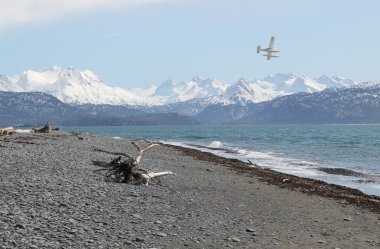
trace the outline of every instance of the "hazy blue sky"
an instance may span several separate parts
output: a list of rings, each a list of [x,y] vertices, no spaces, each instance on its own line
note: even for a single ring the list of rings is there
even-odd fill
[[[244,0],[66,0],[0,0],[0,73],[10,75],[29,69],[36,70],[47,69],[53,65],[66,66],[94,70],[107,84],[129,88],[157,84],[167,79],[182,80],[189,80],[195,75],[214,78],[231,84],[241,77],[248,79],[261,78],[272,73],[293,73],[316,77],[325,74],[330,76],[338,75],[359,81],[380,80],[379,60],[380,56],[380,0],[274,0],[268,1]],[[255,54],[257,45],[267,46],[271,35],[276,35],[276,45],[281,51],[280,58],[267,61],[263,56]]]

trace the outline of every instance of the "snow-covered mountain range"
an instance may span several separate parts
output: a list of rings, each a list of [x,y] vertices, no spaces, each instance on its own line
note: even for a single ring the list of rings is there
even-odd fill
[[[312,93],[303,92],[279,97],[272,100],[258,103],[248,103],[247,105],[235,104],[228,105],[218,104],[202,105],[201,98],[178,103],[159,106],[140,106],[140,108],[125,106],[101,105],[69,105],[48,94],[37,92],[8,92],[0,91],[0,128],[12,125],[25,126],[43,125],[48,120],[57,125],[117,125],[121,126],[130,125],[167,125],[220,124],[344,124],[380,124],[380,82],[367,82],[353,86],[338,88],[331,88]]]
[[[245,106],[239,105],[210,105],[204,108],[201,112],[196,115],[197,119],[207,124],[365,124],[380,123],[380,82],[373,81],[340,88],[330,88],[322,91],[311,93],[302,92],[290,95],[282,96],[269,101],[258,103],[252,103]]]
[[[206,103],[219,104],[240,104],[255,103],[270,100],[276,97],[301,92],[307,92],[309,93],[321,91],[327,88],[333,88],[354,85],[356,84],[351,80],[340,77],[330,77],[324,76],[317,78],[313,78],[305,76],[299,76],[292,74],[279,74],[271,75],[263,79],[256,79],[249,81],[241,78],[234,84],[223,83],[213,79],[196,77],[188,81],[176,82],[172,80],[167,81],[158,86],[154,86],[144,89],[125,89],[118,87],[110,87],[99,78],[94,72],[87,70],[78,70],[72,67],[64,68],[55,66],[47,70],[40,72],[29,70],[13,76],[0,75],[0,91],[21,92],[41,92],[53,95],[63,102],[70,104],[94,104],[127,105],[144,106],[163,105],[202,99],[201,100]]]
[[[97,75],[91,71],[87,70],[77,70],[71,67],[65,68],[65,69],[55,66],[48,70],[40,72],[29,70],[10,77],[4,76],[0,76],[0,90],[4,91],[25,92],[41,92],[53,95],[63,102],[73,104],[83,104],[87,103],[98,104],[122,104],[141,105],[146,104],[146,101],[142,98],[125,89],[114,87],[110,87],[103,83]]]

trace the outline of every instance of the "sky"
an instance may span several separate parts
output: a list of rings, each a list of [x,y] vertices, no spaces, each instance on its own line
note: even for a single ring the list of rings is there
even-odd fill
[[[269,1],[245,0],[33,0],[0,0],[0,73],[10,76],[29,69],[39,71],[48,69],[54,65],[65,67],[70,66],[83,70],[92,70],[108,85],[129,88],[157,85],[168,79],[173,79],[177,81],[189,80],[194,76],[213,78],[226,83],[234,83],[241,77],[250,80],[277,73],[291,73],[313,77],[324,75],[333,76],[337,75],[357,81],[380,80],[380,71],[378,66],[380,57],[380,16],[378,12],[380,8],[380,1],[376,0],[273,0]],[[256,54],[256,46],[266,47],[272,35],[276,37],[275,45],[280,51],[280,57],[267,61],[265,57]]]

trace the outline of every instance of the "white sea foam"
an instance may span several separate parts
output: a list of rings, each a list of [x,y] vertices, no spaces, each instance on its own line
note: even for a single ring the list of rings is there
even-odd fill
[[[214,141],[210,143],[207,147],[214,148],[222,148],[223,147],[223,143],[219,141]]]
[[[119,140],[125,139],[124,138],[116,136],[111,138]]]
[[[245,149],[239,149],[238,148],[237,153],[243,156],[247,156],[249,153],[249,151]]]
[[[380,195],[380,185],[375,183],[364,184],[355,182],[359,177],[328,174],[319,170],[320,165],[316,162],[302,159],[287,157],[281,154],[269,151],[265,152],[252,150],[244,148],[239,148],[227,146],[219,141],[214,141],[207,145],[191,142],[174,142],[162,141],[163,143],[190,148],[205,152],[209,152],[222,157],[229,158],[238,159],[245,162],[250,161],[258,166],[271,169],[280,172],[298,176],[320,180],[327,182],[358,189],[368,194]]]
[[[249,149],[232,147],[224,145],[221,141],[214,141],[207,145],[196,144],[193,142],[184,142],[162,141],[164,143],[184,147],[196,149],[205,152],[210,152],[217,155],[228,158],[232,158],[237,159],[244,161],[250,160],[259,166],[264,167],[270,168],[278,170],[287,170],[298,171],[307,169],[312,168],[314,169],[319,165],[315,162],[311,162],[282,156],[282,155],[271,152],[262,152],[250,150]]]

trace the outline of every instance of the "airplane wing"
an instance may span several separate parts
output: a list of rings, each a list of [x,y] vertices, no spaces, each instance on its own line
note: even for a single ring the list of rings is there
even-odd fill
[[[272,36],[269,44],[269,49],[273,49],[274,42],[275,38],[276,37]]]

